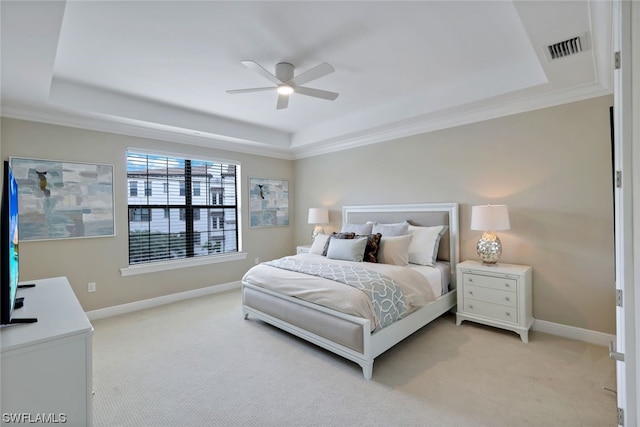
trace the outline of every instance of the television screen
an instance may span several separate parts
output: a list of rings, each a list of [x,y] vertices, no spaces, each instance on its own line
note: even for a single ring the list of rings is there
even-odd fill
[[[4,175],[1,214],[1,238],[2,250],[1,293],[0,297],[1,301],[1,324],[10,324],[15,302],[19,278],[19,251],[18,228],[18,186],[7,161],[4,161]]]

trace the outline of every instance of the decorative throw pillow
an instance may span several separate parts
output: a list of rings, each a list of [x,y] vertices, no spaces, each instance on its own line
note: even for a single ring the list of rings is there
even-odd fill
[[[365,235],[356,235],[356,238],[363,237],[367,237],[367,243],[364,254],[364,262],[378,263],[377,254],[379,249],[380,241],[382,235],[379,233],[375,234]]]
[[[358,235],[368,235],[372,234],[373,223],[369,222],[371,223],[362,224],[344,223],[342,226],[341,232],[352,232]]]
[[[381,237],[380,246],[378,252],[378,262],[380,263],[405,266],[408,265],[409,255],[409,247],[412,239],[412,235],[409,234],[401,236]]]
[[[372,234],[381,233],[383,237],[395,236],[399,236],[408,234],[408,230],[409,222],[405,222],[401,223],[385,224],[377,223],[373,223]]]
[[[318,234],[313,241],[309,252],[315,254],[322,255],[324,251],[325,246],[327,243],[330,236],[325,234]]]
[[[327,253],[327,258],[331,259],[361,262],[363,261],[364,254],[367,243],[367,237],[360,237],[362,238],[348,239],[329,239],[329,245]]]
[[[413,236],[409,249],[409,263],[430,266],[434,266],[437,258],[440,241],[447,229],[446,225],[427,227],[422,227],[410,225],[408,228],[409,234]]]
[[[331,240],[334,239],[354,239],[356,234],[352,232],[340,233],[333,232],[329,237],[327,240],[325,245],[323,249],[322,255],[325,256],[327,255],[327,251]]]

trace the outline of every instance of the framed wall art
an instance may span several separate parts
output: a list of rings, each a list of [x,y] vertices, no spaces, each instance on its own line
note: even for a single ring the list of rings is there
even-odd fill
[[[289,226],[289,208],[288,181],[285,180],[251,177],[249,179],[249,228]]]
[[[18,183],[19,205],[19,241],[115,236],[113,184],[113,166],[109,165],[11,157],[10,161],[12,169]]]

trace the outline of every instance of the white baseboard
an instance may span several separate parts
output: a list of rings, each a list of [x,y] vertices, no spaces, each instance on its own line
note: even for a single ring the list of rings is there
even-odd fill
[[[615,341],[616,339],[615,335],[608,334],[600,332],[555,323],[536,319],[534,319],[533,330],[577,340],[603,346],[608,346],[610,341]]]
[[[96,310],[86,312],[87,317],[91,320],[95,320],[99,319],[128,313],[175,302],[187,299],[200,297],[239,288],[242,285],[239,281],[222,284],[163,296]],[[616,337],[613,335],[571,326],[535,319],[532,328],[533,330],[603,346],[608,346],[610,341],[615,341]]]
[[[238,281],[187,291],[158,297],[101,309],[93,310],[85,313],[90,320],[94,320],[123,314],[158,306],[192,298],[204,296],[227,291],[233,289],[239,288],[242,282]]]

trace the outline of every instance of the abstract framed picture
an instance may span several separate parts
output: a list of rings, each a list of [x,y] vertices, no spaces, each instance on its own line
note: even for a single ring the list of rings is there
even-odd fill
[[[289,197],[288,181],[284,180],[253,177],[249,177],[249,228],[289,226]]]
[[[25,241],[76,238],[104,237],[115,236],[113,181],[113,166],[109,165],[13,157],[9,160],[18,184],[19,204],[19,241]]]

